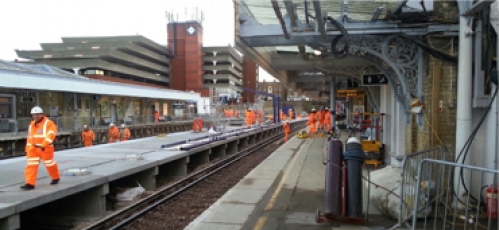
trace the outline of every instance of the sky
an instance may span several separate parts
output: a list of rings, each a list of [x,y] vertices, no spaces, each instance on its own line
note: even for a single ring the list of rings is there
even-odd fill
[[[17,56],[14,50],[41,50],[40,43],[55,42],[61,42],[61,37],[92,36],[142,35],[160,44],[166,44],[167,38],[166,26],[167,22],[166,12],[173,12],[180,21],[193,19],[197,8],[199,18],[202,10],[204,14],[203,29],[203,40],[204,46],[213,46],[234,45],[234,9],[232,0],[143,0],[139,1],[123,0],[87,0],[83,1],[69,0],[26,0],[22,1],[1,1],[0,6],[0,22],[2,22],[2,40],[0,44],[0,60],[15,60]],[[264,80],[269,81],[275,79],[260,67],[260,81]]]

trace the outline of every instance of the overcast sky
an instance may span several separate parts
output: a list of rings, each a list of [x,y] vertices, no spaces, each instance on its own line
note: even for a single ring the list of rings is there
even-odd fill
[[[40,43],[53,42],[61,42],[61,37],[84,36],[98,36],[131,35],[140,34],[160,44],[166,44],[167,37],[166,28],[166,11],[173,12],[179,16],[179,20],[192,19],[197,7],[199,12],[204,11],[204,46],[234,45],[234,10],[232,0],[142,0],[138,1],[110,0],[87,0],[83,1],[69,0],[26,0],[22,1],[1,1],[0,6],[0,21],[2,25],[2,39],[0,43],[0,59],[7,60],[14,60],[17,56],[14,50],[41,50]],[[269,80],[274,79],[260,68],[260,80],[264,79]]]

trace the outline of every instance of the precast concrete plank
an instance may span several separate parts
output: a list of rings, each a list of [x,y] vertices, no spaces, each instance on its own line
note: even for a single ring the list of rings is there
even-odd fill
[[[206,223],[215,223],[238,224],[244,224],[255,208],[255,205],[240,204],[220,203],[217,208],[207,215],[203,222]]]
[[[242,226],[242,224],[238,224],[220,223],[205,223],[203,222],[198,225],[194,225],[184,228],[184,230],[197,230],[195,229],[204,230],[240,230]]]
[[[16,213],[16,209],[14,204],[8,203],[0,203],[0,219],[8,216],[13,215]]]
[[[97,175],[107,176],[108,180],[112,181],[131,175],[150,169],[159,165],[157,161],[141,160],[117,160],[104,165],[99,165],[91,168],[92,174]]]
[[[61,182],[57,185],[50,185],[50,178],[43,179],[38,181],[34,190],[26,191],[22,191],[17,185],[4,188],[2,190],[0,198],[0,203],[8,203],[15,204],[17,213],[57,200],[100,185],[107,183],[107,178],[102,176],[94,175],[88,175],[86,176],[82,176],[75,180],[75,177],[65,176],[61,176]]]
[[[232,188],[235,189],[241,189],[245,190],[249,189],[253,189],[257,190],[258,189],[267,191],[271,186],[274,181],[274,179],[270,180],[260,179],[247,178],[249,179],[244,178],[246,179],[243,179],[237,184]]]
[[[189,156],[189,152],[187,151],[173,150],[159,150],[161,151],[156,151],[146,154],[142,155],[145,159],[146,160],[153,161],[157,161],[159,166],[160,165],[161,165]]]
[[[266,193],[266,191],[264,190],[252,189],[230,189],[224,196],[220,198],[222,203],[243,204],[256,204],[262,200]]]

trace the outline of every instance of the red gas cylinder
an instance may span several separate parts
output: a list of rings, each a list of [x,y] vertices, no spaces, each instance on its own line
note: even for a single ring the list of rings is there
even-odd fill
[[[486,196],[487,197],[486,201],[487,209],[486,214],[487,212],[487,217],[489,217],[493,219],[497,219],[498,215],[498,200],[499,188],[499,184],[493,184],[487,188],[486,193],[487,193]]]

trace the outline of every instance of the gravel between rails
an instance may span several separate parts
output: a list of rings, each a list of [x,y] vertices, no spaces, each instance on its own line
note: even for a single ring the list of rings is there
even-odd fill
[[[235,185],[279,147],[281,141],[277,141],[258,151],[249,155],[246,157],[213,175],[200,183],[169,201],[155,208],[125,228],[123,229],[146,229],[151,230],[158,229],[183,229],[194,220]]]

